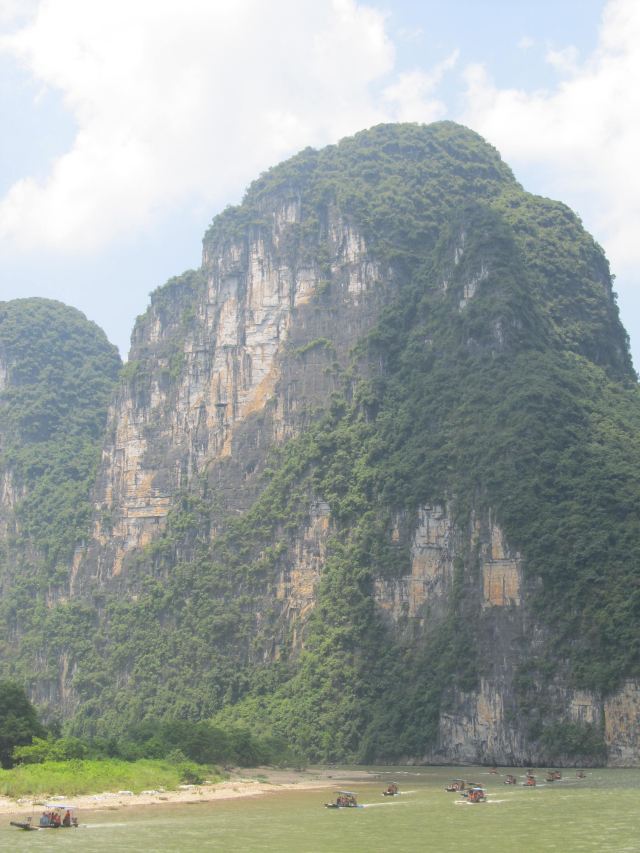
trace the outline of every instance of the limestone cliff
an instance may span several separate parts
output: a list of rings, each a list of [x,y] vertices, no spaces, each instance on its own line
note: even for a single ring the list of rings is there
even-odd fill
[[[84,573],[103,580],[121,573],[127,555],[150,543],[162,529],[173,499],[206,472],[211,465],[232,457],[234,445],[244,440],[267,448],[300,432],[315,406],[320,406],[336,387],[335,372],[347,361],[351,345],[371,327],[384,300],[393,293],[391,274],[371,258],[361,233],[333,206],[316,241],[329,260],[321,266],[316,256],[297,264],[283,249],[293,230],[300,227],[300,201],[274,198],[272,210],[267,210],[270,226],[252,230],[239,241],[211,240],[204,245],[202,270],[183,276],[152,298],[150,309],[134,329],[128,371],[129,379],[123,383],[109,413],[108,434],[96,495],[94,543],[85,557],[77,556],[73,577],[74,589]],[[237,503],[236,510],[246,509],[251,492],[236,483],[224,499]],[[252,427],[252,422],[268,412],[268,426]],[[251,475],[251,461],[241,460],[244,480]],[[319,301],[330,286],[331,296]]]
[[[633,587],[640,544],[632,521],[640,495],[640,403],[603,253],[565,206],[525,194],[493,149],[466,129],[443,122],[432,126],[384,126],[318,152],[309,149],[259,178],[241,205],[218,216],[205,236],[201,266],[159,288],[133,331],[130,358],[110,405],[89,530],[69,562],[63,595],[49,599],[51,650],[32,695],[59,707],[77,731],[112,733],[144,717],[211,718],[248,723],[290,737],[311,757],[324,760],[636,764],[639,760],[640,659],[633,638],[638,624]],[[6,474],[0,533],[16,487]]]
[[[485,664],[476,690],[466,692],[450,688],[444,702],[435,747],[421,758],[428,763],[469,764],[493,762],[505,765],[538,765],[572,761],[570,757],[532,743],[527,733],[528,721],[521,713],[519,674],[544,640],[545,631],[529,607],[521,554],[510,551],[502,532],[489,515],[483,521],[475,517],[465,531],[458,530],[445,507],[424,507],[419,510],[411,543],[410,573],[393,582],[377,582],[376,601],[397,627],[408,618],[420,623],[441,611],[454,585],[456,553],[476,553],[477,577],[474,594],[481,615],[470,653],[479,654]],[[570,687],[563,676],[547,689],[564,722],[603,728],[610,766],[629,766],[636,763],[640,745],[637,735],[640,710],[640,692],[638,682],[628,680],[621,689],[604,699],[596,693]]]

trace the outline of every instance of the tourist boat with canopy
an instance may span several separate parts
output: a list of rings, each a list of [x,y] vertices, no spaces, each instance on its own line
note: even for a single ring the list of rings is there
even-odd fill
[[[49,829],[55,829],[78,828],[78,822],[75,807],[67,805],[55,805],[45,804],[41,815],[37,823],[34,823],[32,816],[27,817],[25,821],[10,821],[10,825],[25,831],[35,831]]]
[[[478,786],[471,786],[466,794],[467,802],[472,803],[479,803],[486,802],[487,798],[486,793],[483,787],[478,785]]]
[[[333,803],[325,803],[325,807],[334,809],[347,808],[362,808],[362,806],[358,805],[357,800],[356,793],[349,791],[337,791],[336,801]]]
[[[453,779],[445,789],[448,792],[459,792],[464,791],[468,787],[468,783],[462,779]]]

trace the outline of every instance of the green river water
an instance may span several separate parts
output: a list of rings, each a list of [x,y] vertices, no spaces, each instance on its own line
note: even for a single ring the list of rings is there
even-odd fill
[[[587,779],[577,781],[574,771],[567,770],[562,781],[544,784],[545,770],[536,771],[538,788],[523,788],[523,771],[516,770],[518,786],[504,786],[505,771],[496,777],[485,768],[404,768],[376,769],[367,781],[348,784],[349,769],[335,770],[336,786],[356,791],[363,808],[334,810],[323,808],[323,803],[334,798],[332,790],[278,791],[264,796],[186,805],[162,805],[80,813],[80,828],[26,833],[9,826],[9,818],[3,815],[0,827],[0,851],[77,851],[83,853],[138,851],[145,853],[193,853],[200,851],[299,853],[412,853],[417,850],[438,853],[510,853],[541,851],[568,853],[640,853],[640,770],[587,769]],[[471,805],[443,787],[454,777],[468,778],[487,787],[488,803]],[[388,799],[380,794],[390,780],[398,781],[402,795]]]

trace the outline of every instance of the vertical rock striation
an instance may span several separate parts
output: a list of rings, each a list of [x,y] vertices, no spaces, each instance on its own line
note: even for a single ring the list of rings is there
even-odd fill
[[[309,260],[295,260],[288,249],[292,232],[303,226],[299,199],[275,199],[268,210],[269,226],[257,227],[238,240],[214,235],[204,244],[202,269],[174,280],[153,295],[150,307],[134,329],[127,375],[109,412],[108,434],[95,496],[93,540],[75,562],[73,584],[77,592],[90,581],[104,582],[122,572],[127,556],[151,543],[162,530],[173,500],[215,464],[231,457],[238,432],[252,431],[251,419],[269,410],[269,428],[252,438],[266,449],[297,434],[308,421],[312,407],[321,405],[336,386],[330,371],[332,363],[346,365],[351,347],[373,324],[382,305],[394,291],[389,271],[373,259],[360,232],[334,205],[329,208]],[[316,257],[320,245],[327,260],[321,265]]]

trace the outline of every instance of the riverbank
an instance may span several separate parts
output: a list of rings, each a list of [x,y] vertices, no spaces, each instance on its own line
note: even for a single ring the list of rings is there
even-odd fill
[[[373,779],[377,775],[365,770],[340,771],[330,768],[315,767],[304,770],[282,769],[267,767],[232,770],[227,780],[212,784],[182,785],[176,790],[150,790],[137,793],[126,791],[85,794],[69,797],[59,794],[51,794],[47,799],[27,797],[16,799],[0,796],[0,815],[28,815],[38,811],[45,802],[51,805],[57,803],[74,806],[78,811],[117,810],[133,806],[144,806],[208,802],[233,798],[258,796],[278,791],[323,789],[344,786],[365,779]]]

